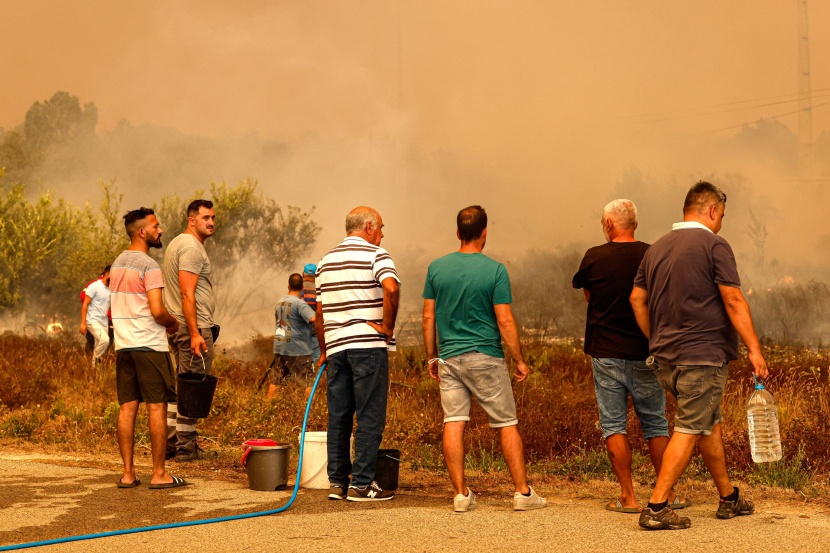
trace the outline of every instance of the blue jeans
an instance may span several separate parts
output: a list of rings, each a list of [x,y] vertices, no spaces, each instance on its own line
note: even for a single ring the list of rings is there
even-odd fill
[[[388,353],[386,348],[371,348],[367,349],[350,349],[338,352],[327,358],[328,427],[327,442],[329,482],[333,486],[348,486],[350,473],[352,485],[362,487],[369,485],[374,480],[377,460],[377,454],[385,427],[388,387]],[[355,435],[355,463],[350,462],[350,440],[355,414],[358,426]]]
[[[653,371],[643,362],[609,358],[592,358],[592,363],[596,395],[599,409],[600,424],[604,439],[615,434],[626,434],[628,395],[631,395],[635,411],[642,427],[643,435],[646,440],[660,436],[669,436],[666,414],[666,399],[664,390]]]

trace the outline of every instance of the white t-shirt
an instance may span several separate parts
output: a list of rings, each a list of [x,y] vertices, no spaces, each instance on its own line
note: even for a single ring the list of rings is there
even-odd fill
[[[85,294],[91,300],[87,310],[86,319],[86,323],[96,322],[107,328],[109,325],[107,313],[110,308],[110,290],[104,283],[102,278],[88,285]]]

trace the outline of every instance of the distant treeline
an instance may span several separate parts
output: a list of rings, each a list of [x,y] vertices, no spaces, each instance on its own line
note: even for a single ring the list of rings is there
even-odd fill
[[[121,204],[122,197],[112,181],[99,183],[102,199],[97,207],[75,205],[46,192],[29,201],[25,193],[25,185],[8,181],[0,168],[0,311],[19,331],[28,326],[43,326],[53,319],[62,320],[77,318],[79,311],[79,293],[86,283],[98,276],[128,244],[122,217],[126,210]],[[186,204],[198,197],[210,198],[216,206],[218,233],[205,244],[213,263],[219,309],[226,324],[233,323],[262,307],[264,285],[272,281],[279,272],[295,266],[299,257],[313,246],[320,229],[312,218],[313,209],[307,212],[292,206],[284,208],[258,191],[256,181],[248,179],[233,186],[212,183],[208,194],[197,190],[191,198],[181,198],[174,194],[162,197],[154,207],[163,229],[163,242],[167,243],[186,227]],[[161,260],[162,251],[150,251]]]

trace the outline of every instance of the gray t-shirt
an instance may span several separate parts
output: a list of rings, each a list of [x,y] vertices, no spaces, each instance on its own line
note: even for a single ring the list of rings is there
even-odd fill
[[[726,240],[702,227],[692,227],[688,224],[663,236],[648,249],[639,268],[633,285],[648,291],[649,327],[650,331],[649,350],[659,362],[672,365],[700,365],[719,366],[737,358],[737,334],[728,317],[718,286],[740,287],[740,280],[733,252]]]
[[[286,295],[279,300],[275,309],[276,328],[274,342],[274,353],[290,356],[312,355],[312,345],[311,340],[316,340],[312,333],[312,325],[309,321],[315,314],[305,301],[296,296]]]
[[[164,283],[163,302],[168,311],[181,323],[185,323],[178,275],[180,271],[186,271],[198,275],[198,279],[195,294],[197,313],[197,324],[199,328],[210,328],[214,323],[215,299],[211,279],[212,267],[204,246],[196,237],[188,233],[182,233],[173,239],[168,246],[164,256],[163,265],[163,275]]]

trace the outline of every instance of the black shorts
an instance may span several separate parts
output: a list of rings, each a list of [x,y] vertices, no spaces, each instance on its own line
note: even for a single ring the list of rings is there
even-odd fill
[[[173,402],[177,400],[174,371],[169,352],[127,350],[129,351],[116,351],[116,374],[118,403],[122,404],[134,401],[149,403],[160,403]]]

